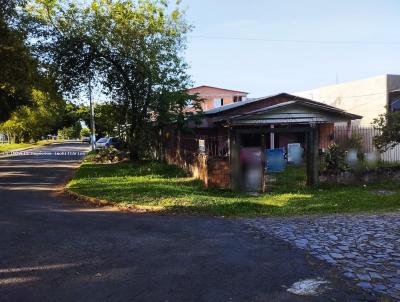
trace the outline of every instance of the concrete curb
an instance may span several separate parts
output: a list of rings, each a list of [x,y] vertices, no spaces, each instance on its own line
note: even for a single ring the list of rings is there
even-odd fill
[[[111,207],[117,210],[125,212],[136,213],[156,213],[165,212],[165,209],[148,208],[132,205],[123,205],[119,203],[87,196],[75,192],[64,186],[63,192],[68,195],[69,198],[73,200],[90,206],[99,208],[104,207]]]

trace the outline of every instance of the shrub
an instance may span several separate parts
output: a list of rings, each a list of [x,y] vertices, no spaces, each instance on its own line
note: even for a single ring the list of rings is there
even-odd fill
[[[331,144],[328,148],[326,153],[325,156],[325,170],[329,172],[335,172],[335,173],[348,170],[348,166],[346,162],[345,155],[345,151],[344,151],[336,144]]]
[[[114,147],[109,146],[100,149],[94,159],[95,162],[106,163],[118,162],[122,160],[126,157],[126,154],[114,148]]]
[[[90,129],[86,128],[82,128],[80,132],[80,137],[82,138],[84,136],[90,137],[91,136],[91,132]]]
[[[344,142],[340,144],[340,149],[343,151],[347,151],[354,150],[357,152],[357,156],[360,161],[364,161],[365,157],[363,151],[363,138],[361,134],[356,132],[353,132],[350,138],[347,138]]]

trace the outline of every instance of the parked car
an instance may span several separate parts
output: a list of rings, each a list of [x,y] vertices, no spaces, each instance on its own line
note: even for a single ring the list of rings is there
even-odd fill
[[[82,142],[85,143],[90,143],[91,141],[91,140],[90,136],[82,136]]]
[[[97,149],[99,149],[105,147],[111,146],[117,149],[120,148],[120,141],[117,139],[119,138],[111,137],[103,137],[105,138],[101,138],[96,142],[95,147]]]

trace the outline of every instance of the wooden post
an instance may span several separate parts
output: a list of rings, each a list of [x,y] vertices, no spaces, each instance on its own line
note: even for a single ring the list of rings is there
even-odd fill
[[[267,141],[266,136],[265,134],[261,134],[261,167],[262,171],[261,178],[261,191],[264,193],[266,190],[266,151]]]
[[[230,156],[231,178],[231,189],[237,191],[241,190],[241,171],[240,164],[241,166],[240,159],[240,146],[241,142],[240,138],[240,134],[238,133],[233,129],[232,128],[229,132],[230,136]]]
[[[275,134],[276,133],[272,132],[270,134],[270,149],[275,149]],[[269,128],[274,129],[274,125],[273,124],[269,126],[271,127]]]
[[[307,153],[306,157],[307,161],[307,185],[312,186],[318,184],[319,172],[319,135],[318,126],[314,126],[311,130],[307,132],[306,138],[307,144]]]
[[[313,142],[314,140],[313,153],[313,176],[314,182],[313,180],[314,185],[317,185],[319,182],[319,170],[320,166],[319,149],[319,125],[317,124],[313,132],[314,137]]]

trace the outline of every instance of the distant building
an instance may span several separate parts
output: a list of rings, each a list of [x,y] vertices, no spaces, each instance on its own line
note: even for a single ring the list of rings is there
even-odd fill
[[[354,121],[352,123],[360,123],[361,126],[370,126],[374,119],[386,112],[386,108],[392,111],[400,110],[400,75],[383,75],[375,77],[342,83],[294,93],[296,95],[317,101],[363,116],[362,120]]]
[[[245,101],[247,98],[248,93],[246,92],[226,89],[209,86],[204,85],[189,89],[188,93],[192,95],[198,95],[203,101],[202,108],[204,111],[216,108],[230,104]]]

